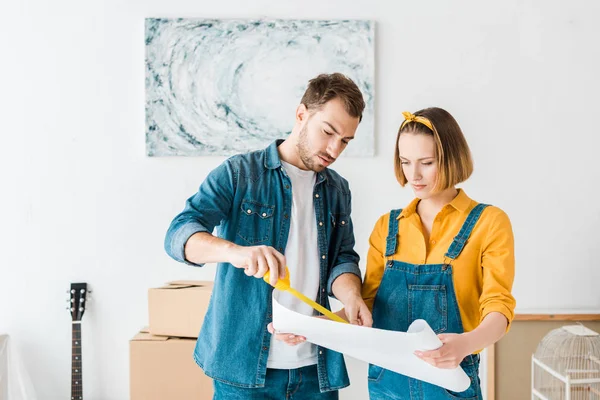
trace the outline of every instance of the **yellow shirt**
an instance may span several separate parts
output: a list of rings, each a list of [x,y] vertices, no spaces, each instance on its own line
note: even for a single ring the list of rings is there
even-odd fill
[[[486,315],[492,312],[499,312],[507,318],[509,326],[514,317],[515,300],[511,293],[515,269],[513,232],[509,218],[500,208],[489,206],[483,212],[460,255],[454,260],[447,259],[453,267],[453,281],[463,326],[465,332],[471,331],[477,327]],[[419,199],[415,199],[399,216],[399,231],[398,246],[395,253],[389,259],[415,264],[440,264],[444,262],[444,255],[465,221],[469,213],[478,203],[470,199],[460,188],[458,195],[438,213],[433,223],[429,243],[425,243],[425,238],[420,218],[416,211]],[[385,252],[390,214],[388,213],[379,218],[370,237],[370,247],[368,252],[367,267],[362,293],[366,303],[371,309],[383,276],[386,263]]]

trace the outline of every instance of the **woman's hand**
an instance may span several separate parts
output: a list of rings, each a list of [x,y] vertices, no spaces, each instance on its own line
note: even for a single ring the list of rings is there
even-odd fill
[[[416,351],[415,355],[432,365],[441,368],[456,368],[466,356],[474,352],[485,348],[495,343],[503,337],[507,330],[508,320],[504,315],[498,312],[492,312],[485,316],[485,317],[480,325],[472,331],[460,334],[441,334],[437,336],[443,343],[442,347],[431,351]]]
[[[428,351],[416,351],[414,354],[426,362],[436,367],[446,369],[452,369],[458,367],[464,358],[476,350],[472,348],[467,332],[462,334],[441,334],[437,337],[442,341],[443,345],[439,349]]]

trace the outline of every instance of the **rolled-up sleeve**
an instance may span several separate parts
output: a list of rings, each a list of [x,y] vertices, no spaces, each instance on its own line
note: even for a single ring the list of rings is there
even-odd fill
[[[504,315],[508,320],[507,332],[514,317],[514,311],[516,304],[515,298],[511,295],[515,271],[514,238],[511,224],[508,216],[503,212],[499,212],[491,227],[487,242],[484,247],[482,256],[483,288],[480,298],[480,308],[481,322],[490,312],[498,312]]]
[[[351,217],[351,197],[349,194],[347,207],[348,213],[348,227],[343,229],[345,233],[341,243],[341,247],[330,273],[327,285],[328,296],[335,297],[332,290],[333,283],[340,275],[347,273],[352,273],[362,280],[361,272],[359,266],[360,257],[359,256],[354,249],[355,243],[355,239],[353,229],[353,225]]]
[[[200,187],[197,193],[187,200],[183,211],[173,219],[167,231],[164,244],[165,250],[169,256],[180,262],[195,266],[202,266],[205,264],[196,264],[188,261],[185,256],[185,246],[190,237],[196,233],[201,232],[212,233],[215,227],[230,215],[234,195],[235,177],[232,166],[226,161],[210,173]]]

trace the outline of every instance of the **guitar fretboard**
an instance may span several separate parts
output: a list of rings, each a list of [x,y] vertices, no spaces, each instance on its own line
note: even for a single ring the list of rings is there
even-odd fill
[[[82,371],[82,363],[81,340],[81,323],[77,322],[72,322],[72,367],[71,390],[71,400],[83,400]]]

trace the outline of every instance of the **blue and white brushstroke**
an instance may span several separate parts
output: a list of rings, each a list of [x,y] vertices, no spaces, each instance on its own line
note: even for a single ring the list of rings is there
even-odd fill
[[[146,22],[145,34],[146,48],[146,140],[147,154],[151,156],[189,156],[212,155],[226,156],[266,147],[274,139],[287,137],[293,127],[295,111],[310,79],[321,73],[341,72],[353,79],[362,91],[366,104],[363,119],[357,131],[356,138],[346,150],[344,155],[363,156],[374,156],[374,25],[372,21],[356,20],[327,21],[323,20],[230,20],[160,19],[148,18]]]

